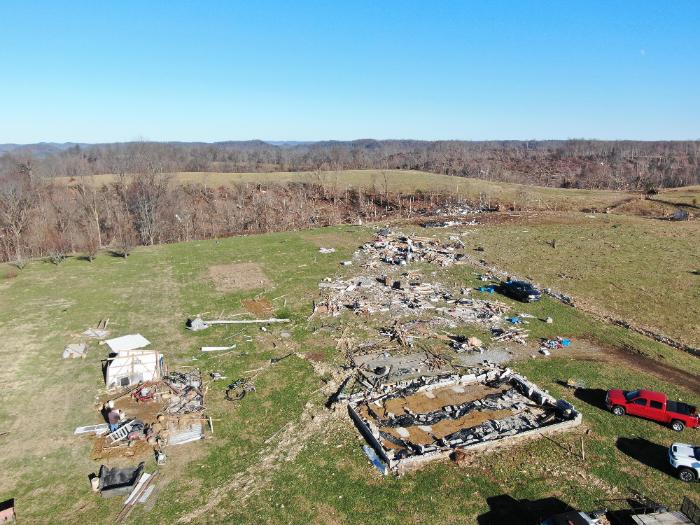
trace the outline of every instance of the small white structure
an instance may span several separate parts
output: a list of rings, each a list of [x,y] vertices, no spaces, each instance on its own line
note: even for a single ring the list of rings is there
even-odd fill
[[[116,356],[110,358],[107,365],[105,378],[107,387],[109,388],[130,386],[142,382],[158,379],[162,376],[164,364],[163,355],[154,350],[128,350],[117,352]]]

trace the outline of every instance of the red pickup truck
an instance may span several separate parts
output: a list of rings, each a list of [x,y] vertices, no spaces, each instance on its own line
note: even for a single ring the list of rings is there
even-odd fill
[[[616,415],[628,414],[656,421],[670,425],[673,430],[680,432],[686,427],[691,428],[696,428],[700,426],[700,419],[697,408],[685,403],[669,400],[665,394],[658,392],[647,390],[626,391],[615,389],[608,391],[606,398],[606,406]]]

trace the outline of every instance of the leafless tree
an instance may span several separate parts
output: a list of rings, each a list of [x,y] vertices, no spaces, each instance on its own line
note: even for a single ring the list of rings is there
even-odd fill
[[[130,184],[130,206],[132,210],[137,230],[143,244],[152,245],[158,242],[168,196],[169,176],[155,171],[146,171],[148,172],[133,175]]]
[[[0,181],[0,228],[11,236],[15,259],[20,267],[23,261],[22,246],[22,237],[28,227],[37,199],[36,191],[31,183],[31,170],[20,169],[16,177]]]
[[[100,220],[101,212],[101,200],[99,194],[98,184],[94,177],[90,177],[82,176],[80,180],[73,188],[77,196],[86,226],[86,237],[95,239],[91,244],[96,245],[97,250],[101,249],[102,244]]]

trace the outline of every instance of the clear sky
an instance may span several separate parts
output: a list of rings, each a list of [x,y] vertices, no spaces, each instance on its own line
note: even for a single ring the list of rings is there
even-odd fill
[[[377,138],[456,139],[534,139],[561,138],[700,139],[700,1],[454,1],[371,0],[333,1],[84,1],[0,1],[0,142],[167,140],[300,140]]]

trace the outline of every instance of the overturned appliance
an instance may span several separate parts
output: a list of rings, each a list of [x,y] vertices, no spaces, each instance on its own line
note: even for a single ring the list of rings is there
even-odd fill
[[[506,368],[492,367],[465,375],[455,374],[418,378],[391,385],[382,385],[362,393],[355,393],[349,397],[348,411],[351,417],[361,433],[390,471],[401,473],[417,468],[432,460],[447,457],[457,449],[479,450],[506,442],[511,442],[572,428],[580,424],[582,415],[566,400],[556,400],[523,377]]]
[[[138,466],[134,467],[120,468],[109,468],[104,465],[101,466],[97,477],[97,481],[93,485],[95,489],[100,491],[102,497],[111,497],[129,495],[140,480],[144,470],[144,462],[141,462]]]

